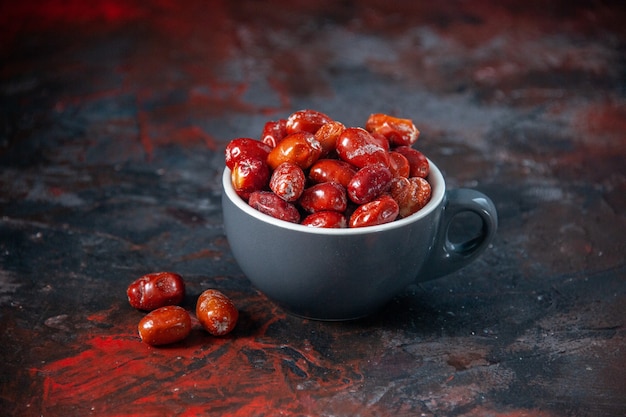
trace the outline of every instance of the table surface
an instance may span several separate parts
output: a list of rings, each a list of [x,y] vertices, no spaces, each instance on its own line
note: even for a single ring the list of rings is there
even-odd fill
[[[626,166],[626,9],[623,3],[606,1],[399,2],[203,1],[43,0],[0,4],[0,408],[5,416],[494,416],[499,417],[626,416]],[[410,286],[378,314],[352,322],[319,322],[288,315],[252,286],[234,261],[222,225],[220,177],[225,144],[234,137],[259,137],[264,121],[284,117],[301,108],[317,109],[348,125],[362,126],[370,112],[383,112],[411,118],[422,132],[416,147],[436,162],[446,175],[448,188],[474,188],[491,196],[498,210],[500,227],[492,246],[474,263],[444,278]],[[181,273],[189,286],[183,306],[192,310],[200,291],[219,288],[233,299],[242,313],[237,328],[227,337],[212,337],[195,327],[189,340],[158,349],[140,342],[136,328],[143,314],[127,304],[126,285],[145,273],[163,270]]]

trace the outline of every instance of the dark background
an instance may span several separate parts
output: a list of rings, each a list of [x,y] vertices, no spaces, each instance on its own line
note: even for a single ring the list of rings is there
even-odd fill
[[[622,2],[596,1],[237,1],[44,0],[0,3],[0,414],[20,416],[200,416],[493,416],[498,417],[625,416],[626,318],[626,10]],[[449,188],[473,187],[491,196],[499,211],[500,229],[492,246],[473,264],[442,279],[410,287],[379,314],[352,323],[323,323],[288,316],[251,286],[232,258],[222,227],[220,178],[225,143],[239,136],[259,137],[264,122],[303,108],[317,109],[348,125],[362,126],[370,113],[383,112],[413,119],[422,133],[416,146],[443,169]],[[188,283],[187,309],[205,288],[218,288],[232,297],[242,313],[237,329],[225,338],[213,338],[196,328],[187,341],[167,348],[152,348],[140,343],[135,327],[143,314],[127,305],[125,287],[141,274],[167,269],[182,274]]]

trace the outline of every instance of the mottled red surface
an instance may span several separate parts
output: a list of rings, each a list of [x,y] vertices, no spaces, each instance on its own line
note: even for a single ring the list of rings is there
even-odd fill
[[[626,318],[626,121],[626,8],[618,1],[480,1],[422,2],[186,1],[44,0],[0,3],[0,410],[2,415],[21,416],[469,416],[504,417],[625,416]],[[233,137],[259,135],[266,119],[283,117],[300,108],[316,108],[350,125],[363,125],[370,112],[385,112],[413,119],[421,132],[417,146],[444,170],[449,187],[473,187],[491,195],[499,211],[500,229],[492,247],[471,266],[439,280],[410,287],[383,311],[357,322],[329,323],[306,320],[287,314],[252,287],[233,260],[221,225],[220,180],[224,145]],[[136,327],[143,314],[127,305],[125,290],[136,277],[161,269],[182,273],[189,286],[184,306],[193,312],[196,296],[209,287],[228,293],[240,309],[240,322],[232,334],[216,339],[195,326],[190,339],[170,347],[152,348],[140,342]]]

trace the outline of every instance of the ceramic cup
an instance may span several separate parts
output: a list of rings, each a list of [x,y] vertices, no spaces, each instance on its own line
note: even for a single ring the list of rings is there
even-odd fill
[[[469,264],[486,249],[497,231],[497,213],[493,202],[484,194],[471,189],[446,190],[444,178],[435,164],[431,160],[428,180],[432,188],[431,202],[415,214],[388,224],[360,228],[330,229],[309,227],[275,219],[252,208],[236,194],[231,184],[230,171],[227,167],[223,174],[223,218],[226,235],[235,259],[252,284],[287,311],[303,317],[322,320],[347,320],[362,317],[374,313],[411,284],[441,277]],[[481,232],[478,236],[462,242],[452,242],[447,234],[454,221],[468,221],[468,216],[456,216],[466,212],[474,213],[482,222]]]

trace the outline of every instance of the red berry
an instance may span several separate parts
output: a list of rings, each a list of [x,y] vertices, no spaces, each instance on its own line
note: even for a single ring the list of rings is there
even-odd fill
[[[393,146],[409,146],[417,141],[420,133],[411,120],[398,118],[383,114],[372,114],[368,119],[365,127],[368,131],[378,133],[384,136]]]
[[[306,182],[306,178],[302,169],[298,166],[289,162],[284,162],[277,167],[273,172],[270,179],[269,187],[273,192],[287,202],[294,202],[301,196],[304,190]]]
[[[169,305],[176,305],[182,302],[185,295],[185,285],[181,276],[171,272],[157,272],[145,275],[135,280],[128,286],[127,291],[128,300],[132,307],[142,310],[152,310]]]
[[[251,193],[265,189],[270,177],[270,172],[269,168],[264,160],[253,158],[246,158],[237,162],[232,169],[231,174],[231,179],[234,190],[238,195],[244,199],[248,199]]]
[[[190,334],[192,326],[190,314],[184,308],[177,306],[165,306],[152,311],[142,318],[138,326],[139,335],[142,341],[151,345],[162,345],[174,343],[183,340]]]
[[[286,122],[286,129],[289,134],[293,133],[302,132],[316,133],[319,128],[325,124],[333,121],[330,117],[325,114],[318,111],[306,109],[308,110],[300,110],[295,112],[289,116]]]
[[[399,207],[395,200],[390,195],[383,195],[377,199],[362,205],[357,208],[350,217],[349,224],[350,227],[362,227],[380,225],[394,221],[398,217],[399,211]]]
[[[336,147],[337,152],[341,159],[359,168],[372,164],[381,163],[388,165],[388,157],[387,152],[383,145],[368,132],[361,128],[347,128],[338,136]]]
[[[237,323],[239,314],[237,309],[233,302],[225,295],[220,291],[212,289],[208,289],[199,296],[196,306],[196,316],[203,327],[207,331],[211,334],[217,336],[222,336],[227,334],[233,330]]]
[[[232,170],[236,163],[243,159],[250,158],[257,159],[265,161],[272,148],[268,145],[260,141],[249,138],[238,138],[230,141],[226,147],[225,152],[225,162],[227,167]]]

